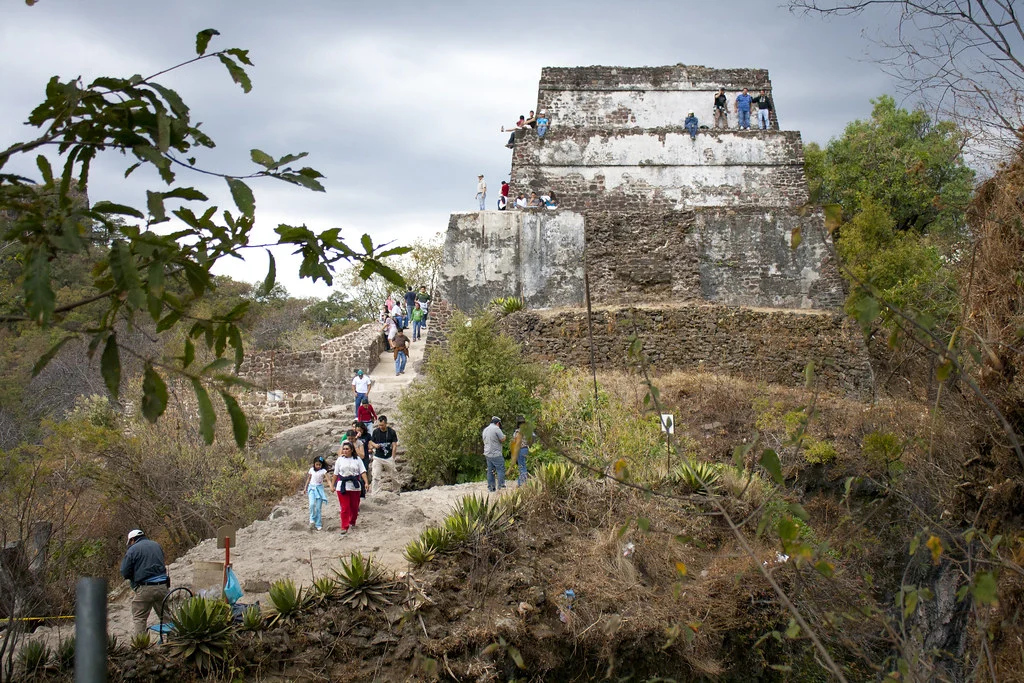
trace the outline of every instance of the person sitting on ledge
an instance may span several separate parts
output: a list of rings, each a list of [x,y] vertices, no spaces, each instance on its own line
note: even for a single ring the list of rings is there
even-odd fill
[[[528,204],[528,208],[544,208],[544,202],[537,196],[536,192],[532,192]]]
[[[558,204],[557,199],[554,192],[550,192],[549,194],[542,195],[540,198],[544,205],[548,209],[558,209]]]
[[[517,197],[515,201],[515,208],[519,209],[523,209],[527,208],[528,204],[527,200],[524,194],[520,193]]]
[[[506,147],[513,148],[515,143],[515,135],[517,130],[521,129],[525,126],[526,122],[525,116],[521,115],[513,127],[509,127],[510,135]],[[505,132],[507,127],[503,126],[501,128],[501,132]]]
[[[691,139],[695,140],[698,129],[698,120],[693,111],[691,111],[685,119],[684,122],[684,127],[690,135]]]
[[[541,111],[537,120],[537,134],[538,138],[542,138],[546,133],[549,127],[549,120],[546,115],[545,111]]]

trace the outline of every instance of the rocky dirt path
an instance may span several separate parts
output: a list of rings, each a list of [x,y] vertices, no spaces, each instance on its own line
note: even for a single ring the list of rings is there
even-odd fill
[[[339,505],[333,495],[324,509],[324,531],[309,531],[306,495],[297,491],[280,502],[265,520],[258,520],[238,531],[236,546],[231,553],[232,565],[246,592],[243,603],[259,601],[265,608],[270,605],[267,593],[271,582],[288,577],[301,585],[310,585],[314,577],[330,575],[340,559],[356,552],[371,554],[394,571],[404,571],[407,566],[402,554],[404,547],[428,525],[440,521],[459,498],[474,493],[486,495],[486,485],[480,482],[400,493],[388,491],[363,499],[357,527],[347,535],[340,535]],[[410,361],[404,374],[396,377],[390,352],[383,353],[371,374],[375,381],[371,396],[378,412],[386,412],[395,424],[401,444],[401,417],[396,412],[399,395],[419,374],[425,340],[412,344]],[[224,551],[216,548],[216,539],[206,539],[168,567],[173,586],[187,585],[196,590],[208,588],[196,581],[195,562],[224,560]],[[110,606],[109,631],[124,640],[131,635],[130,605],[132,594],[126,585],[114,592]],[[337,445],[337,436],[350,423],[349,419],[319,420],[326,425],[318,433],[331,436]],[[295,428],[295,436],[302,434],[301,428]]]

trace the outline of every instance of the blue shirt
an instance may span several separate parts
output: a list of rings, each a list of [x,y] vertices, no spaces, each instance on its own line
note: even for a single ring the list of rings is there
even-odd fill
[[[741,94],[737,96],[736,101],[737,108],[740,110],[745,110],[749,111],[751,107],[752,97],[748,94]]]

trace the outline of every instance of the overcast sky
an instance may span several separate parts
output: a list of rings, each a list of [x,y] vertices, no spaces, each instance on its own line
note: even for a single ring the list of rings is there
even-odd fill
[[[552,0],[536,3],[309,0],[286,2],[266,0],[41,0],[32,8],[17,0],[0,0],[0,55],[4,96],[0,100],[0,148],[30,137],[35,132],[22,124],[41,97],[48,77],[149,74],[194,56],[194,34],[207,26],[220,30],[210,49],[249,48],[254,91],[244,96],[219,63],[205,62],[168,76],[162,81],[179,91],[218,148],[200,156],[200,165],[232,173],[250,173],[249,148],[258,147],[275,156],[308,150],[308,163],[325,174],[325,195],[270,180],[256,184],[258,239],[268,238],[278,223],[305,224],[316,230],[339,226],[350,240],[368,231],[376,242],[395,240],[404,243],[445,231],[450,212],[473,210],[477,173],[485,173],[493,194],[510,170],[510,154],[498,129],[534,107],[542,66],[691,64],[721,68],[754,67],[769,69],[782,128],[802,131],[804,140],[825,143],[850,121],[870,115],[870,99],[894,89],[888,78],[868,57],[871,22],[854,18],[828,21],[793,15],[770,0]],[[145,188],[156,188],[158,180],[138,174],[124,180],[125,158],[111,154],[93,167],[90,196],[145,207]],[[294,294],[323,296],[331,290],[296,278],[297,263],[277,252],[279,278]],[[222,180],[182,173],[178,183],[198,187],[222,206],[232,206]],[[263,278],[267,259],[258,253],[246,264],[231,264],[220,271],[251,282]]]

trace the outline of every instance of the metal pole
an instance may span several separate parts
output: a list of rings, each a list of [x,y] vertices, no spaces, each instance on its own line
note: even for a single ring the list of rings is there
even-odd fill
[[[83,577],[78,581],[76,591],[75,660],[75,683],[105,683],[107,679],[107,580],[102,578]]]

